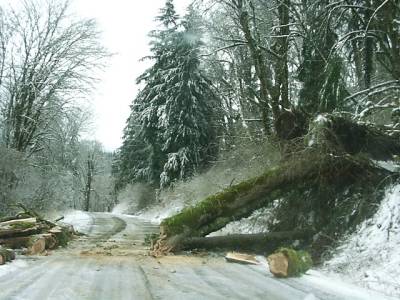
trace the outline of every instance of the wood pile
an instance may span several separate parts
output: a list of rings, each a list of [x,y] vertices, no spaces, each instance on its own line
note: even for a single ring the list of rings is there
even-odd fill
[[[15,258],[14,250],[19,249],[21,254],[30,255],[34,255],[42,253],[46,250],[52,250],[57,248],[66,246],[68,242],[72,239],[75,233],[74,229],[70,226],[62,226],[44,219],[34,212],[20,205],[24,210],[23,212],[16,215],[17,216],[2,218],[0,220],[0,265],[4,264],[9,261]]]

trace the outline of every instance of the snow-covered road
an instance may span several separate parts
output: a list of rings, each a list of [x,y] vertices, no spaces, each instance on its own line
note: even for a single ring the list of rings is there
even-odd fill
[[[289,279],[275,279],[269,272],[264,260],[262,264],[253,266],[228,263],[219,255],[189,256],[172,256],[156,259],[147,255],[148,249],[143,245],[144,235],[158,231],[157,226],[137,218],[119,215],[97,213],[88,215],[80,212],[79,217],[69,218],[70,223],[75,223],[89,235],[76,240],[68,248],[53,252],[50,256],[23,258],[16,261],[14,269],[10,264],[7,272],[0,273],[0,300],[44,300],[48,299],[67,300],[91,299],[89,300],[169,299],[286,299],[290,300],[303,299],[390,299],[380,295],[324,277],[320,274],[312,271],[301,278]]]

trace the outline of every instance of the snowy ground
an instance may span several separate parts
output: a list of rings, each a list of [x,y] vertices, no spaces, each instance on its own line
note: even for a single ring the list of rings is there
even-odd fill
[[[64,216],[63,223],[73,225],[75,230],[83,233],[87,233],[90,231],[92,224],[92,219],[90,215],[84,212],[80,211],[71,210],[63,214]],[[0,267],[0,277],[5,276],[11,273],[17,273],[29,268],[38,258],[36,257],[29,257],[25,256],[17,255],[17,259]],[[4,299],[1,296],[1,291],[0,294],[0,299]]]
[[[324,267],[324,271],[340,274],[348,280],[362,286],[388,294],[400,297],[400,193],[400,184],[390,188],[386,191],[386,195],[374,217],[362,223],[354,233],[346,239],[338,249],[334,258],[327,262]]]
[[[120,215],[95,213],[91,214],[73,212],[66,220],[72,220],[71,224],[78,228],[83,225],[84,220],[91,219],[85,224],[89,234],[73,242],[67,248],[54,251],[48,256],[36,256],[8,265],[9,269],[7,273],[0,274],[0,300],[42,300],[83,299],[88,300],[133,299],[183,299],[188,300],[213,299],[244,299],[299,300],[352,300],[395,299],[373,292],[352,286],[313,271],[300,278],[280,279],[274,278],[268,270],[265,258],[259,257],[260,265],[246,265],[227,263],[222,256],[213,254],[207,255],[178,255],[154,258],[147,255],[148,250],[142,243],[146,234],[157,231],[157,226],[136,218]]]
[[[17,258],[16,260],[1,266],[0,267],[0,277],[4,276],[10,273],[17,272],[22,269],[26,268],[29,265],[27,261],[22,259]]]

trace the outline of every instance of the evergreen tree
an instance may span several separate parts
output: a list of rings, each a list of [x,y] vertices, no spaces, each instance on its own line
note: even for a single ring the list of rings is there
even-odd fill
[[[214,116],[215,96],[211,89],[211,84],[202,73],[200,64],[199,55],[201,44],[201,36],[197,25],[192,24],[198,19],[192,8],[182,24],[178,24],[178,18],[171,0],[168,0],[160,15],[155,19],[162,23],[162,29],[151,32],[152,41],[151,46],[152,55],[146,58],[153,60],[154,64],[138,78],[138,84],[143,84],[143,88],[135,99],[125,132],[124,142],[118,153],[118,160],[115,165],[115,171],[119,182],[125,184],[129,182],[144,181],[156,185],[166,186],[175,180],[182,179],[192,175],[196,169],[206,164],[208,159],[216,150],[215,144],[216,138]]]
[[[142,139],[148,145],[146,146],[148,156],[146,160],[147,166],[145,167],[147,176],[146,181],[155,185],[159,185],[160,175],[163,170],[163,166],[167,156],[162,149],[163,139],[163,123],[162,121],[165,117],[165,107],[166,99],[165,94],[167,86],[165,85],[168,73],[174,65],[175,36],[178,30],[178,18],[172,0],[167,0],[164,8],[160,9],[160,15],[155,19],[161,22],[162,26],[161,30],[155,30],[150,33],[152,40],[150,49],[153,55],[145,58],[153,60],[154,64],[141,75],[137,80],[137,84],[144,84],[144,88],[139,93],[135,100],[135,114],[141,127],[137,137]],[[140,178],[135,176],[136,180]]]
[[[213,113],[216,108],[215,101],[216,97],[211,89],[211,84],[200,69],[199,50],[202,44],[201,39],[201,32],[198,25],[199,17],[191,6],[183,24],[184,30],[175,34],[174,66],[166,75],[166,89],[165,118],[163,122],[163,151],[168,154],[161,177],[161,185],[165,186],[175,179],[182,179],[192,175],[194,171],[205,163],[210,155],[215,154],[215,142],[216,138]]]
[[[151,175],[148,161],[150,149],[149,144],[144,141],[140,136],[140,125],[138,115],[138,109],[136,105],[131,105],[131,114],[127,120],[127,124],[124,130],[123,144],[117,152],[114,158],[112,172],[116,178],[115,187],[117,191],[122,189],[127,184],[134,181],[139,181],[150,182]]]

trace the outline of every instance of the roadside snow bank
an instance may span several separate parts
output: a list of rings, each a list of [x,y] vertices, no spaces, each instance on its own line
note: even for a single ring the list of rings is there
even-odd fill
[[[359,300],[396,299],[391,297],[390,298],[382,297],[382,294],[377,292],[361,288],[348,283],[344,282],[342,278],[330,275],[329,277],[324,274],[314,270],[309,270],[305,275],[298,279],[293,279],[295,280],[317,289],[336,295],[338,299]]]
[[[355,283],[364,287],[384,293],[391,296],[400,296],[400,192],[400,184],[390,188],[386,191],[386,195],[374,217],[363,222],[353,234],[348,237],[338,249],[338,253],[330,261],[326,262],[323,270],[338,273],[346,277]]]
[[[63,218],[62,222],[73,226],[76,231],[84,233],[86,232],[90,229],[92,221],[92,219],[89,214],[86,213],[82,211],[68,211],[64,216],[64,220]]]

